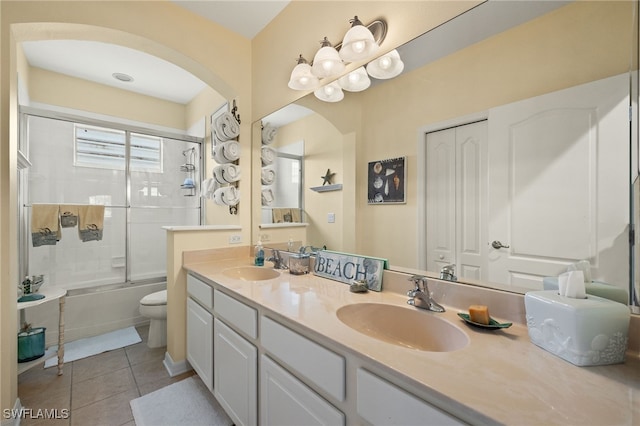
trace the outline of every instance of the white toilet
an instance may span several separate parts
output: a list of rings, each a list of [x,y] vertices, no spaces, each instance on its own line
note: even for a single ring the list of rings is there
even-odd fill
[[[139,311],[141,315],[150,319],[150,324],[147,344],[150,348],[154,348],[166,346],[167,340],[167,291],[163,290],[147,295],[140,300]]]

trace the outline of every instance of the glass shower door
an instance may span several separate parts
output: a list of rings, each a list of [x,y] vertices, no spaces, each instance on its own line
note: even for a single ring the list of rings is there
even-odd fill
[[[159,137],[160,149],[157,153],[159,162],[153,164],[144,164],[144,157],[156,155],[153,147],[146,146],[154,144],[153,138],[138,134],[131,133],[131,157],[129,190],[130,194],[130,208],[128,225],[129,241],[128,253],[130,258],[128,274],[129,281],[138,281],[166,276],[166,233],[165,226],[182,226],[191,225],[195,226],[200,224],[200,200],[199,193],[200,171],[200,144],[191,142]]]

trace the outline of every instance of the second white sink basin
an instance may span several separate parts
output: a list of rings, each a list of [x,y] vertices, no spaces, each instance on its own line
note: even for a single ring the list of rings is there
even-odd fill
[[[239,279],[247,281],[256,281],[267,280],[276,278],[281,275],[279,272],[272,269],[268,268],[249,266],[245,266],[241,267],[237,267],[224,270],[222,273],[227,276],[234,279]]]
[[[382,341],[400,346],[424,351],[439,352],[448,352],[461,349],[469,345],[469,338],[465,332],[453,324],[444,319],[438,317],[439,313],[423,312],[418,310],[391,305],[372,303],[359,303],[344,306],[337,311],[338,318],[345,324],[355,330],[366,335]]]

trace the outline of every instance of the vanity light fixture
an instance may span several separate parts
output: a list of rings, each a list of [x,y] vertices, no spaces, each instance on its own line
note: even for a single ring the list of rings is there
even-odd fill
[[[371,81],[364,67],[360,67],[355,70],[344,76],[338,79],[338,84],[345,90],[353,92],[357,92],[362,91],[366,89],[371,85]]]
[[[388,53],[374,60],[367,64],[366,69],[369,75],[377,79],[390,79],[400,74],[404,68],[404,64],[401,59],[399,53],[394,49]]]
[[[289,80],[288,87],[295,90],[313,90],[316,97],[321,100],[328,102],[337,102],[343,99],[344,95],[342,89],[353,92],[363,91],[372,84],[369,76],[379,79],[388,79],[396,76],[403,71],[404,65],[397,51],[394,50],[372,61],[364,67],[360,67],[346,75],[342,75],[346,68],[345,63],[361,61],[365,61],[376,55],[382,42],[386,38],[387,26],[385,20],[376,20],[365,26],[356,15],[351,21],[352,26],[345,36],[342,42],[333,47],[326,36],[321,43],[321,47],[310,64],[300,55]],[[326,81],[332,82],[321,87]],[[331,81],[338,77],[338,81]]]
[[[379,49],[379,46],[374,37],[373,33],[366,27],[362,23],[356,15],[350,22],[352,26],[346,34],[344,38],[338,55],[346,62],[352,62],[369,59],[375,55]]]
[[[315,90],[314,95],[319,99],[326,102],[339,102],[344,98],[344,94],[339,84],[335,81]]]
[[[340,75],[345,69],[345,65],[336,49],[332,46],[327,37],[325,37],[321,43],[321,47],[316,54],[313,61],[312,71],[318,78],[331,78]]]
[[[306,90],[315,89],[319,84],[319,78],[313,74],[311,67],[301,54],[300,55],[297,61],[297,65],[292,72],[288,86],[290,88],[296,90]]]

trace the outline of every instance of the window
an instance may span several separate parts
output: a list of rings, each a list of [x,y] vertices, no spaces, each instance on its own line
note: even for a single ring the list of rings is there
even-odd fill
[[[75,165],[79,166],[125,170],[127,132],[113,129],[76,124],[74,133],[75,137]],[[162,172],[162,138],[142,134],[130,133],[130,168],[135,171]]]

